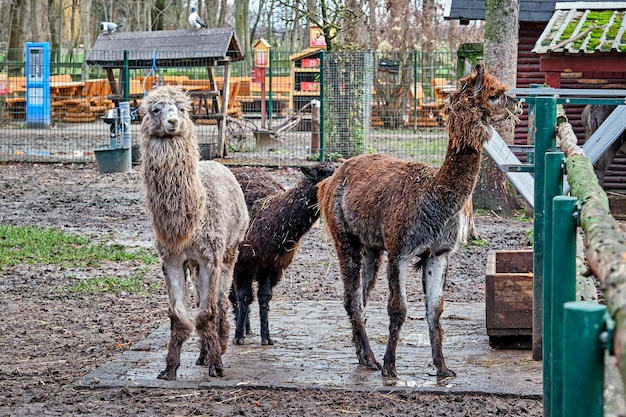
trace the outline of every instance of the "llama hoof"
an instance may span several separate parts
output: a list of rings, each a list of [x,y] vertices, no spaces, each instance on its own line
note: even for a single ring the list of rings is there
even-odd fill
[[[272,339],[270,338],[266,338],[268,339],[262,339],[261,344],[264,345],[274,345],[274,343]]]
[[[397,372],[395,366],[396,365],[389,365],[385,364],[385,365],[382,369],[382,376],[385,377],[397,378]]]
[[[220,365],[212,366],[214,365],[209,366],[209,376],[212,377],[222,377],[224,376],[223,367],[221,364]]]
[[[161,379],[170,381],[171,380],[176,380],[176,373],[171,371],[168,371],[167,369],[163,371],[157,376],[157,379]]]
[[[245,343],[245,338],[234,338],[233,341],[234,344],[239,345],[244,345]]]
[[[206,358],[199,357],[196,361],[195,364],[200,366],[205,365],[207,365]]]
[[[448,378],[452,377],[456,377],[456,373],[454,371],[447,369],[437,370],[437,378],[440,379]]]
[[[381,365],[374,359],[365,359],[361,357],[360,359],[359,357],[359,362],[362,366],[363,364],[367,369],[372,370],[379,370],[381,369]]]

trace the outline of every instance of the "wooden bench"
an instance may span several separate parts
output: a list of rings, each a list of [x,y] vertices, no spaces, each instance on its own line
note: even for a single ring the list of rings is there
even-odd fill
[[[7,78],[7,95],[5,99],[9,116],[15,119],[24,119],[26,114],[26,76],[12,76]],[[73,82],[72,78],[70,74],[62,74],[58,75],[54,75],[50,77],[50,82],[55,83],[64,82],[69,83]]]
[[[16,119],[25,119],[26,107],[26,100],[25,96],[26,90],[26,77],[22,76],[13,76],[7,78],[7,95],[5,100],[9,117]]]
[[[109,83],[107,79],[86,80],[84,86],[78,97],[69,98],[61,101],[61,105],[56,111],[62,120],[66,122],[92,122],[104,116],[109,109],[114,108],[114,102],[107,98],[111,92]],[[55,109],[53,102],[53,110]]]
[[[444,100],[441,98],[437,98],[433,99],[425,96],[421,85],[418,82],[416,91],[413,86],[410,87],[409,94],[410,105],[409,116],[407,127],[417,126],[420,127],[438,127],[442,126],[443,120],[443,110]],[[417,115],[415,119],[413,118]]]

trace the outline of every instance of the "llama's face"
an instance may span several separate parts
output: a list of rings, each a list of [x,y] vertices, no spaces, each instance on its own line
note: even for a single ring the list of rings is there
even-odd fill
[[[490,117],[492,122],[498,122],[521,114],[522,112],[521,102],[511,97],[504,92],[506,91],[499,91],[487,97],[487,103],[488,107],[490,110]]]
[[[183,129],[183,125],[186,119],[186,115],[187,107],[185,102],[179,101],[177,102],[159,102],[153,103],[148,106],[148,112],[147,116],[153,121],[153,134],[159,137],[173,137],[182,134]]]
[[[478,102],[483,104],[482,105],[485,122],[488,124],[508,119],[510,117],[514,117],[522,113],[521,103],[515,99],[506,94],[507,89],[505,85],[489,74],[485,72],[483,64],[478,64],[473,74],[468,79],[465,87],[471,87]]]
[[[147,137],[169,138],[177,136],[183,135],[185,130],[191,122],[188,114],[191,107],[191,102],[189,97],[180,88],[172,86],[166,85],[155,88],[150,91],[143,100],[140,110],[143,117],[142,122],[142,130]]]

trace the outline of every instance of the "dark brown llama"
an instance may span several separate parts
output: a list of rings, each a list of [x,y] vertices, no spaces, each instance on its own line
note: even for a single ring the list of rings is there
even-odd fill
[[[233,291],[230,296],[236,315],[235,344],[244,344],[245,332],[250,335],[249,307],[253,299],[252,282],[256,281],[258,285],[257,294],[260,314],[261,342],[264,346],[274,344],[270,335],[268,317],[270,301],[273,295],[273,288],[281,281],[284,271],[294,259],[302,237],[319,217],[319,208],[317,202],[317,184],[333,174],[334,167],[323,163],[310,168],[305,167],[301,168],[304,178],[292,188],[286,191],[265,171],[253,168],[237,168],[232,171],[242,187],[250,215],[250,224],[245,239],[240,246],[239,256],[234,270],[233,281]]]
[[[473,73],[459,82],[457,91],[451,94],[446,110],[449,142],[445,159],[441,168],[436,170],[424,164],[407,162],[382,155],[363,155],[349,159],[338,168],[333,176],[320,184],[318,195],[322,216],[333,239],[338,254],[341,274],[344,285],[344,305],[352,324],[353,341],[359,362],[370,369],[381,369],[370,347],[364,321],[364,310],[370,291],[374,287],[383,252],[387,251],[389,296],[387,309],[389,317],[389,337],[381,375],[396,378],[396,349],[402,324],[405,320],[407,311],[406,286],[407,271],[412,260],[417,258],[416,267],[421,268],[433,361],[439,377],[455,376],[454,372],[447,368],[442,351],[442,330],[440,324],[440,316],[443,310],[443,292],[446,278],[449,253],[457,246],[459,213],[473,191],[479,170],[483,145],[490,137],[490,123],[506,119],[510,114],[521,112],[516,101],[505,94],[506,87],[484,71],[482,65],[478,65]]]

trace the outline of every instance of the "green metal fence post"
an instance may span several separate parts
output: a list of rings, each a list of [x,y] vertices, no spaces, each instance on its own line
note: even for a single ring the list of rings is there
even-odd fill
[[[544,299],[543,318],[543,344],[542,348],[543,366],[543,372],[544,412],[546,416],[550,416],[551,404],[552,371],[553,335],[552,319],[553,315],[552,298],[552,293],[554,286],[554,271],[552,267],[553,261],[559,257],[552,255],[555,241],[553,230],[553,210],[547,210],[544,217],[544,248],[550,256],[544,256],[544,266],[543,295]],[[545,163],[545,169],[544,194],[546,201],[552,202],[555,197],[563,194],[563,172],[562,165],[564,158],[563,152],[547,152],[544,157]]]
[[[544,247],[544,217],[546,210],[546,206],[551,207],[551,201],[546,204],[544,188],[545,166],[545,153],[556,149],[555,137],[556,97],[537,97],[532,102],[529,112],[529,121],[535,124],[529,126],[529,136],[534,133],[535,164],[534,169],[534,223],[533,286],[534,301],[533,318],[533,359],[541,361],[542,353],[543,325],[543,269]]]
[[[273,73],[272,69],[273,69],[272,65],[273,59],[273,51],[270,47],[269,52],[269,59],[268,72],[269,84],[268,89],[269,87],[269,92],[268,107],[269,105],[268,114],[268,128],[271,130],[272,124],[273,94]]]
[[[606,307],[596,303],[588,302],[569,302],[564,305],[563,350],[563,392],[562,415],[569,417],[603,417],[604,395],[604,349],[600,339],[602,333],[604,329],[604,319]]]
[[[325,135],[325,105],[324,94],[325,86],[324,82],[325,64],[325,55],[324,51],[320,51],[320,71],[319,75],[320,79],[320,93],[319,97],[320,103],[320,140],[319,161],[324,162]]]
[[[129,51],[124,49],[123,56],[123,76],[120,77],[123,79],[123,101],[128,102],[129,100],[130,81],[129,62]]]
[[[547,347],[551,354],[544,357],[544,415],[552,417],[567,416],[561,413],[561,409],[563,389],[563,340],[564,304],[576,300],[576,242],[577,212],[578,198],[566,196],[556,196],[552,201],[553,205],[552,210],[551,245],[545,247],[550,261],[545,263],[544,288],[551,287],[550,296],[544,292],[545,309],[544,314],[550,312],[544,323],[544,352]],[[549,368],[550,379],[546,380],[546,368]],[[549,334],[546,329],[551,329]],[[558,173],[562,175],[560,168]]]
[[[417,54],[419,53],[415,49],[413,52],[413,110],[413,131],[417,133],[417,122],[418,107],[417,105],[418,101],[417,92],[418,94],[417,83],[419,82],[418,77],[418,58]]]

